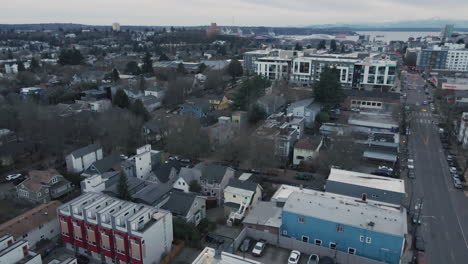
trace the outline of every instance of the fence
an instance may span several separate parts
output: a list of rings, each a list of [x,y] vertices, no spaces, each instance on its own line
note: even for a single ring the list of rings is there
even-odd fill
[[[334,259],[336,263],[345,264],[383,264],[384,262],[378,261],[355,255],[352,255],[341,251],[333,250],[329,248],[315,245],[310,243],[302,242],[302,241],[263,231],[249,228],[245,228],[239,235],[236,239],[237,240],[243,241],[244,238],[248,236],[256,240],[264,239],[270,244],[278,246],[286,249],[293,250],[297,250],[303,253],[308,254],[316,254],[320,256],[326,256],[330,257]]]

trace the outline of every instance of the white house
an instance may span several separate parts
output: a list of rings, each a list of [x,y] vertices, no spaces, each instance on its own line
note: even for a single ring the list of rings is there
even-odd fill
[[[173,187],[175,189],[181,190],[185,192],[189,192],[190,187],[190,183],[193,181],[200,183],[201,175],[201,171],[197,169],[184,167],[180,169],[180,170],[178,179],[174,182]]]
[[[317,114],[321,111],[321,107],[318,103],[314,103],[314,99],[312,97],[311,99],[307,99],[295,102],[291,104],[287,107],[287,113],[289,114],[293,113],[292,114],[297,117],[301,117],[305,118],[305,126],[308,127],[312,127],[315,121]]]
[[[224,190],[224,206],[225,216],[228,216],[227,224],[230,225],[237,221],[241,221],[245,216],[248,210],[252,209],[262,198],[262,189],[260,185],[254,182],[250,181],[243,181],[234,178],[230,179],[228,184]]]
[[[87,169],[95,162],[103,158],[103,153],[102,148],[100,144],[92,144],[74,151],[67,155],[65,158],[67,169],[68,172],[79,173]]]
[[[15,242],[13,236],[9,235],[4,235],[0,237],[0,263],[3,264],[17,263],[26,264],[42,264],[41,255],[36,253],[29,250],[29,245],[28,241],[24,240],[19,240]]]
[[[29,242],[29,245],[33,248],[39,240],[48,239],[52,239],[60,234],[60,230],[57,218],[57,208],[63,204],[59,201],[54,200],[46,204],[42,204],[0,225],[0,237],[10,233],[16,240],[23,239]]]
[[[183,192],[175,191],[170,196],[169,200],[160,208],[165,210],[170,211],[174,217],[182,217],[188,222],[198,225],[202,219],[204,219],[206,215],[206,198],[202,196],[197,195],[193,193],[187,193]]]
[[[305,138],[298,140],[294,146],[293,163],[293,165],[299,165],[303,161],[310,160],[316,158],[318,155],[319,151],[323,144],[323,140],[322,137],[308,137],[310,138]]]
[[[155,87],[151,87],[145,90],[144,93],[145,96],[153,96],[159,99],[162,99],[165,93],[165,91],[159,87],[153,86]]]

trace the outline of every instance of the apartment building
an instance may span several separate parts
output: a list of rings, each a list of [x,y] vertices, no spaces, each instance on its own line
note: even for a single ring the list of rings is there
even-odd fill
[[[67,203],[57,209],[62,239],[68,249],[106,263],[130,263],[134,264],[153,263],[159,263],[162,255],[170,251],[173,238],[172,219],[172,213],[145,205],[120,200],[106,195],[94,193],[86,193]]]
[[[29,250],[29,246],[28,241],[24,240],[19,240],[14,242],[13,236],[9,235],[4,235],[0,237],[0,264],[9,264],[13,263],[30,264],[42,264],[41,255],[36,253]]]
[[[454,45],[447,45],[440,47],[435,45],[433,48],[421,50],[418,54],[417,61],[417,70],[444,70],[466,72],[468,71],[468,49],[465,49],[463,45],[452,44]]]

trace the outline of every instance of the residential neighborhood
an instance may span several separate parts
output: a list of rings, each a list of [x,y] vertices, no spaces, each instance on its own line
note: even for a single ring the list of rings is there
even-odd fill
[[[468,258],[468,216],[466,208],[468,193],[468,48],[468,28],[445,24],[430,31],[399,31],[395,28],[375,36],[374,31],[345,27],[279,27],[241,26],[238,21],[223,25],[208,21],[202,25],[146,26],[112,21],[104,25],[52,23],[48,24],[3,24],[0,19],[0,264],[80,264],[84,263],[169,264],[259,264],[298,264],[465,263]],[[412,34],[399,39],[387,32]]]

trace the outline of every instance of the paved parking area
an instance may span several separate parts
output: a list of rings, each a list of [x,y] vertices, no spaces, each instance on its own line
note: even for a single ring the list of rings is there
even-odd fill
[[[241,251],[236,252],[236,255],[255,260],[268,264],[287,264],[288,262],[288,258],[291,251],[287,249],[276,247],[272,245],[268,245],[266,246],[264,254],[260,257],[256,257],[251,254],[250,251],[246,253],[240,252]],[[302,264],[306,264],[309,257],[309,255],[303,254],[301,254],[301,257],[299,263]]]

